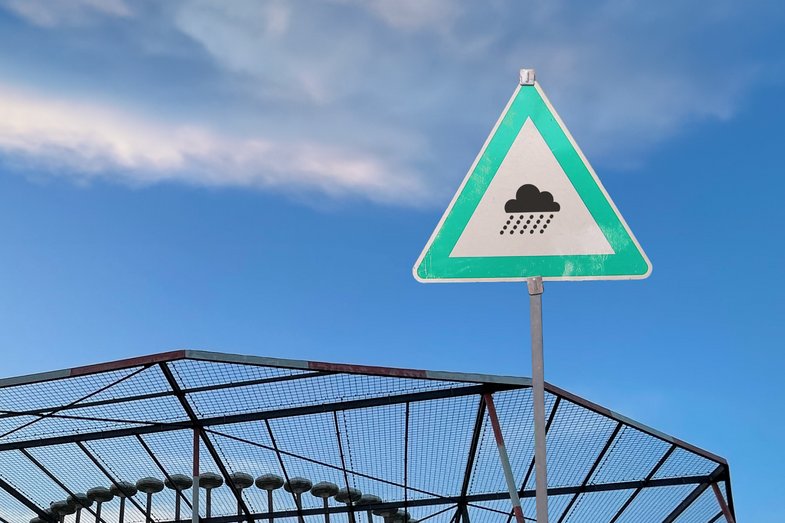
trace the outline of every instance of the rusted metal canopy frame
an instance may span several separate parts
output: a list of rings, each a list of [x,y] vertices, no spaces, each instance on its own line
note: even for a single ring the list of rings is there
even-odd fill
[[[508,486],[510,500],[512,505],[512,510],[518,523],[524,523],[524,517],[521,506],[520,499],[517,492],[514,475],[512,471],[503,436],[492,395],[491,393],[485,393],[483,397],[491,424],[496,444],[503,473]],[[466,510],[464,505],[463,509],[465,514]],[[468,519],[468,515],[465,515],[465,519]]]
[[[473,395],[479,396],[498,391],[531,387],[531,380],[526,378],[348,365],[213,353],[203,351],[181,350],[102,364],[12,378],[0,379],[0,388],[44,382],[138,367],[139,369],[69,404],[25,411],[2,411],[0,418],[22,415],[38,416],[30,424],[47,417],[105,420],[105,418],[67,415],[68,410],[171,396],[177,397],[189,421],[168,423],[121,420],[126,423],[139,423],[134,427],[1,443],[0,451],[18,449],[29,455],[25,449],[75,442],[113,484],[117,481],[90,452],[83,442],[127,436],[134,436],[167,478],[168,473],[143,439],[142,435],[187,429],[194,430],[201,438],[223,475],[228,479],[228,470],[207,436],[207,427],[259,421],[268,422],[272,419],[404,403],[408,405],[414,402]],[[195,415],[187,399],[188,394],[288,380],[301,380],[333,373],[360,374],[419,379],[464,382],[468,385],[456,388],[338,402],[321,405],[280,409],[244,414],[200,418]],[[580,485],[548,489],[548,496],[572,494],[570,505],[583,493],[625,489],[636,489],[612,521],[616,520],[642,489],[660,486],[691,484],[698,485],[663,522],[672,521],[687,508],[710,486],[715,490],[717,481],[725,481],[728,501],[719,496],[721,512],[711,520],[734,514],[727,462],[720,457],[634,421],[547,383],[545,390],[556,397],[548,422],[548,429],[561,401],[566,400],[618,422],[617,428],[626,425],[671,444],[668,451],[644,480],[601,484],[588,484],[591,471]],[[306,372],[290,375],[189,388],[181,388],[171,376],[167,363],[184,359],[220,363],[229,363],[293,369]],[[409,487],[404,480],[404,498],[403,502],[383,503],[379,507],[405,507],[453,504],[458,508],[455,516],[469,517],[466,508],[469,503],[509,498],[509,492],[469,495],[468,489],[486,402],[481,398],[460,495],[452,497],[439,496],[429,499],[408,500]],[[170,385],[171,390],[89,402],[89,398],[156,364],[160,366]],[[675,448],[681,448],[720,464],[712,475],[659,479],[652,479],[658,468]],[[44,510],[8,482],[0,479],[0,487],[23,505],[45,519],[47,515]],[[239,520],[254,520],[271,514],[252,514],[245,505],[239,493],[229,481],[229,485],[244,512]],[[324,509],[301,509],[292,514],[290,510],[273,513],[274,518],[324,514]],[[206,523],[238,522],[238,515],[201,519]],[[518,495],[522,498],[534,497],[534,490],[523,490],[532,470],[528,470]],[[615,436],[615,431],[591,467],[594,471]],[[349,507],[331,507],[328,512],[339,513],[353,510]],[[67,494],[73,494],[59,481],[53,481]],[[46,465],[37,460],[36,466],[46,472]],[[128,498],[140,510],[144,509],[132,498]]]

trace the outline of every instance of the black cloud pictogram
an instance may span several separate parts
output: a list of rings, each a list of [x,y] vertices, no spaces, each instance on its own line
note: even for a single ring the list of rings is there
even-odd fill
[[[541,212],[558,212],[560,209],[560,204],[554,201],[554,197],[550,192],[544,191],[541,192],[537,187],[531,184],[524,184],[517,190],[515,198],[507,201],[505,205],[505,212],[510,213]]]

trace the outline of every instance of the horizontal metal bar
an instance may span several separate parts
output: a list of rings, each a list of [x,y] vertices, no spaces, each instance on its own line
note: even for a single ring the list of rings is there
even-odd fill
[[[413,499],[375,504],[363,505],[362,510],[372,510],[384,508],[393,508],[414,507],[444,505],[457,505],[461,500],[461,496],[451,496],[436,498]],[[625,482],[566,487],[548,488],[548,496],[593,492],[601,492],[636,488],[641,482]],[[669,478],[650,481],[646,487],[657,487],[690,484],[700,484],[710,481],[711,476],[692,476],[680,478]],[[358,508],[345,505],[326,508],[304,509],[300,513],[304,516],[344,513]],[[470,495],[465,498],[467,503],[472,503],[505,499],[509,499],[509,491]],[[259,513],[251,514],[252,519],[281,518],[293,518],[298,516],[298,510],[289,510],[270,513]],[[242,520],[245,516],[230,515],[217,517],[200,519],[200,523],[235,523]],[[537,493],[533,490],[519,491],[520,498],[533,498]]]
[[[198,420],[198,426],[204,427],[242,423],[289,417],[391,405],[409,402],[417,402],[482,394],[490,388],[482,385],[470,386],[413,393],[338,402],[250,413],[205,418]],[[93,432],[46,438],[16,441],[0,444],[0,451],[94,440],[155,433],[193,428],[194,424],[190,421],[172,423],[154,424],[147,426],[131,427],[109,431]],[[506,390],[510,386],[494,385],[491,390]]]

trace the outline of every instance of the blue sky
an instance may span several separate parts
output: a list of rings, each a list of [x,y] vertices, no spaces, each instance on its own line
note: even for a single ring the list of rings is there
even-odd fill
[[[633,2],[386,0],[260,1],[0,0],[0,344],[7,376],[185,347],[292,358],[529,375],[527,298],[524,284],[421,285],[411,278],[411,267],[516,84],[519,66],[535,67],[540,81],[653,262],[654,274],[645,282],[547,283],[545,297],[546,380],[729,459],[739,521],[778,522],[785,520],[780,472],[784,468],[783,311],[785,253],[782,166],[785,9],[777,1]]]

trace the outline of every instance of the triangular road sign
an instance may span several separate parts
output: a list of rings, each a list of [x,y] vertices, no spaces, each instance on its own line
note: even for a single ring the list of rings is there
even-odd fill
[[[651,264],[584,156],[538,84],[532,80],[533,72],[523,69],[520,83],[414,267],[414,278],[424,282],[467,281],[518,281],[537,276],[551,280],[640,279],[650,275]]]

